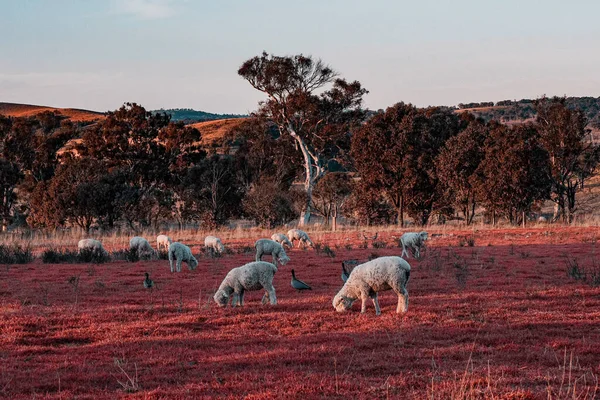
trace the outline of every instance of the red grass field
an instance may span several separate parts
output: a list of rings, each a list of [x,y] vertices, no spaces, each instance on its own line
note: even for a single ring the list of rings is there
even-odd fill
[[[458,247],[459,236],[473,231],[433,237],[421,262],[410,259],[412,270],[409,284],[410,306],[407,315],[395,314],[397,297],[391,292],[381,293],[382,316],[376,317],[371,302],[366,315],[359,314],[359,303],[349,313],[337,314],[330,301],[342,285],[340,262],[351,257],[366,260],[369,255],[400,255],[388,232],[381,237],[390,247],[383,249],[359,248],[356,232],[322,235],[322,242],[336,251],[333,259],[315,251],[294,249],[288,253],[293,261],[278,270],[275,281],[279,305],[260,306],[261,292],[249,292],[243,309],[219,309],[210,298],[228,270],[252,260],[253,254],[237,254],[215,259],[203,258],[197,270],[170,274],[167,261],[91,265],[46,265],[37,260],[31,265],[0,267],[0,398],[230,398],[234,399],[391,398],[495,398],[499,399],[592,398],[600,395],[597,385],[600,372],[600,288],[568,276],[565,254],[571,254],[587,272],[598,271],[596,236],[600,234],[597,228],[476,231],[474,247]],[[313,286],[314,291],[297,293],[289,285],[291,267],[300,278]],[[152,291],[142,288],[143,272],[149,271],[159,288]],[[254,242],[255,237],[229,245],[235,247]],[[71,276],[81,277],[77,288],[68,281]]]

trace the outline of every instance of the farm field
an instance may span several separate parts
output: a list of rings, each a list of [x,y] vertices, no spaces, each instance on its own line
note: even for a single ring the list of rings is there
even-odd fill
[[[600,287],[599,228],[540,228],[428,232],[432,235],[422,260],[409,259],[412,268],[408,288],[410,299],[408,314],[395,314],[397,298],[391,291],[380,293],[382,316],[376,316],[371,302],[363,316],[357,301],[350,313],[336,313],[330,302],[342,285],[340,263],[346,259],[367,260],[370,256],[401,255],[391,231],[380,232],[377,242],[385,243],[386,248],[375,248],[355,231],[312,234],[313,240],[335,252],[294,249],[288,252],[290,263],[280,267],[274,279],[279,305],[261,306],[262,292],[246,292],[244,308],[220,309],[211,297],[228,270],[253,260],[255,254],[245,251],[258,237],[224,240],[234,253],[218,258],[200,257],[197,270],[170,274],[168,261],[112,262],[105,264],[43,264],[39,258],[27,265],[0,266],[0,398],[215,398],[247,399],[378,398],[419,399],[427,398],[590,399],[600,396]],[[299,293],[290,287],[291,269],[314,290]],[[147,291],[142,284],[146,270],[158,287]],[[200,248],[198,239],[192,247],[196,255]]]

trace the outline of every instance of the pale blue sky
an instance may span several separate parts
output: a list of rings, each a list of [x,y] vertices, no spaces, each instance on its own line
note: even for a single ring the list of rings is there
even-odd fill
[[[349,80],[359,80],[370,92],[365,98],[368,108],[384,108],[400,101],[411,102],[420,106],[506,99],[534,98],[543,95],[600,96],[600,0],[456,0],[452,1],[312,0],[0,0],[0,101],[85,108],[103,111],[117,108],[125,101],[135,101],[150,109],[188,107],[214,112],[245,113],[254,110],[263,96],[238,77],[237,69],[243,61],[265,50],[278,55],[302,53],[322,58]]]

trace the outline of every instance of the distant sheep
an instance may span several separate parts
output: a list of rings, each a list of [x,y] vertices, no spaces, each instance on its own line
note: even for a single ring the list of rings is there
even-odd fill
[[[225,249],[225,248],[221,241],[218,237],[212,236],[207,236],[204,243],[206,248],[210,249],[218,254],[222,254]]]
[[[262,299],[262,305],[269,301],[273,305],[277,303],[275,290],[272,283],[274,275],[277,271],[277,267],[273,264],[267,262],[259,261],[246,264],[240,267],[234,268],[227,274],[214,296],[214,300],[219,306],[224,307],[231,301],[232,307],[238,306],[243,306],[244,292],[264,289],[265,293]]]
[[[99,253],[100,254],[108,254],[99,240],[91,239],[83,239],[78,242],[78,247],[79,251],[85,250]]]
[[[284,234],[278,233],[274,233],[271,237],[272,240],[282,245],[283,246],[288,246],[288,248],[292,248],[293,246],[288,237]]]
[[[130,240],[130,250],[136,252],[139,257],[147,256],[151,256],[155,254],[154,250],[149,243],[145,238],[136,236]]]
[[[397,314],[407,312],[409,299],[408,292],[406,288],[410,275],[410,266],[406,260],[396,256],[390,256],[388,257],[381,257],[357,266],[350,274],[348,279],[342,288],[336,295],[333,300],[333,306],[339,313],[350,309],[354,301],[358,299],[362,300],[361,313],[366,313],[367,298],[371,298],[374,304],[377,316],[381,314],[378,298],[378,292],[392,289],[398,296]]]
[[[311,247],[314,247],[313,243],[310,239],[307,233],[301,230],[297,229],[292,229],[287,232],[287,235],[293,246],[294,240],[298,240],[299,244],[302,243],[305,248],[307,244]]]
[[[169,245],[168,252],[168,257],[170,265],[170,269],[173,274],[174,270],[173,265],[173,260],[176,259],[176,268],[177,272],[181,272],[181,265],[184,260],[187,263],[190,270],[195,270],[198,264],[197,259],[193,255],[190,248],[183,244],[178,242],[174,242]]]
[[[169,245],[173,242],[172,241],[167,235],[159,235],[156,240],[157,242],[157,250],[159,251],[164,248],[166,250],[168,250]]]
[[[255,242],[256,253],[256,257],[255,259],[257,262],[262,260],[262,256],[268,254],[272,255],[273,259],[273,264],[277,265],[278,260],[282,265],[287,264],[290,260],[285,251],[282,245],[277,242],[273,240],[265,239],[260,239]]]
[[[425,230],[420,232],[407,232],[402,235],[400,239],[402,246],[402,252],[401,256],[409,258],[409,254],[407,250],[412,249],[413,253],[413,257],[418,258],[420,257],[420,251],[428,237],[428,234]]]

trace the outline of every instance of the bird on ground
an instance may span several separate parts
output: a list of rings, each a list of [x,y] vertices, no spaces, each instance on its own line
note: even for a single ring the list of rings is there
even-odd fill
[[[149,275],[146,271],[145,276],[145,278],[143,284],[146,289],[149,289],[154,287],[154,283],[152,279],[150,279]]]
[[[298,291],[305,290],[312,290],[312,289],[309,285],[302,281],[297,279],[295,275],[295,272],[292,268],[291,273],[292,273],[291,286],[295,289],[300,290]]]
[[[345,267],[345,263],[343,261],[342,264],[342,271],[341,278],[343,282],[345,282],[347,281],[350,274],[346,269]]]

